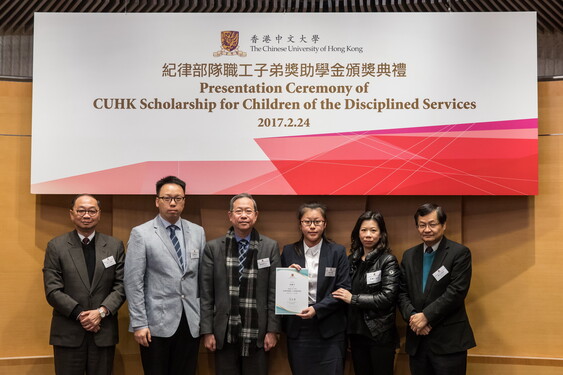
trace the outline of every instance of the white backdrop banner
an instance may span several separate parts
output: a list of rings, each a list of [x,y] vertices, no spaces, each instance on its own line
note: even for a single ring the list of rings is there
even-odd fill
[[[190,194],[233,194],[245,191],[258,194],[537,194],[537,126],[536,13],[521,13],[249,14],[123,14],[39,13],[35,15],[31,193],[152,194],[155,180],[173,174],[187,181]]]

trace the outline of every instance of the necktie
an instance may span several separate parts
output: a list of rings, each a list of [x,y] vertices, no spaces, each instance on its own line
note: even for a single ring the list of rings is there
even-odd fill
[[[182,271],[184,271],[184,262],[183,258],[180,244],[178,239],[176,235],[175,234],[176,229],[180,228],[175,225],[170,225],[168,226],[170,238],[177,254],[180,265]]]
[[[244,264],[246,260],[247,251],[249,247],[249,243],[246,239],[242,239],[238,242],[239,258],[239,282],[240,280],[241,282],[244,269]]]
[[[425,253],[428,253],[429,254],[433,252],[433,251],[432,247],[427,247],[425,251]]]
[[[86,238],[83,238],[82,242],[84,245],[88,245],[90,241],[89,238],[85,237]]]

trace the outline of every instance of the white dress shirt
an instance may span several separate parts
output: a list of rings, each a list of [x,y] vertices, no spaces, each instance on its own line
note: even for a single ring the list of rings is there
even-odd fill
[[[308,247],[304,241],[303,245],[305,257],[305,268],[307,268],[309,281],[308,301],[310,305],[316,303],[317,289],[317,281],[319,262],[320,255],[320,251],[322,244],[322,238],[319,243],[312,247]]]

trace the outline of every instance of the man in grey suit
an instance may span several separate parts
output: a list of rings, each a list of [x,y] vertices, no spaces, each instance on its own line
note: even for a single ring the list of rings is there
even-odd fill
[[[153,219],[132,229],[129,241],[125,266],[125,286],[130,316],[130,331],[134,332],[134,338],[139,343],[143,368],[146,375],[155,375],[196,374],[199,343],[199,313],[198,274],[200,255],[205,245],[205,237],[203,228],[180,217],[185,205],[185,182],[174,176],[167,176],[156,183],[156,199],[155,203],[160,213]]]
[[[258,215],[256,203],[250,194],[243,193],[232,197],[228,214],[232,227],[228,230],[227,235],[208,242],[205,248],[202,261],[200,289],[201,297],[201,331],[205,347],[209,350],[215,352],[215,368],[216,374],[234,375],[239,374],[267,374],[267,352],[277,344],[277,335],[281,327],[280,319],[275,314],[275,278],[276,268],[280,266],[279,247],[275,241],[258,233],[254,228]]]
[[[93,196],[86,194],[75,196],[71,204],[70,218],[76,229],[52,239],[48,244],[45,256],[43,272],[45,292],[48,303],[53,307],[50,338],[50,343],[54,348],[54,361],[56,375],[110,375],[112,372],[115,348],[118,341],[118,324],[117,313],[125,298],[123,283],[124,255],[123,243],[117,239],[94,231],[101,217],[100,202]]]

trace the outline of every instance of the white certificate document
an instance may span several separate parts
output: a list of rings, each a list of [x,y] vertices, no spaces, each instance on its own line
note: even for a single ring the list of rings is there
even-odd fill
[[[293,315],[299,313],[308,306],[308,270],[303,268],[300,272],[293,268],[276,268],[276,286],[275,309],[275,313],[278,315]]]

